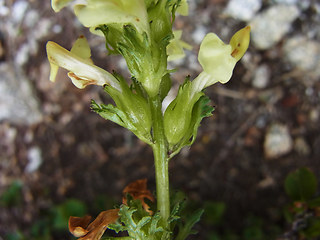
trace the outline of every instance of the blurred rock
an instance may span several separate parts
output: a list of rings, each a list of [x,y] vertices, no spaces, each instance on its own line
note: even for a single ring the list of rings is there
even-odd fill
[[[24,75],[13,67],[11,64],[6,63],[2,63],[0,66],[0,120],[7,120],[10,122],[21,125],[29,125],[33,124],[38,123],[42,120],[42,115],[39,109],[39,103],[33,92],[31,85]]]
[[[236,19],[242,20],[244,21],[248,21],[252,19],[257,11],[261,8],[262,2],[261,0],[230,0],[225,10],[225,14],[226,14]]]
[[[310,40],[306,37],[302,36],[295,36],[295,37],[288,39],[285,43],[283,48],[285,57],[293,66],[301,70],[306,72],[307,74],[316,78],[320,76],[320,43],[316,41]]]
[[[6,5],[5,7],[5,3],[4,0],[0,0],[0,17],[3,17],[8,15],[9,13],[10,12],[8,7]]]
[[[273,0],[273,2],[280,4],[296,4],[300,1],[298,0]]]
[[[312,109],[309,113],[309,117],[310,121],[314,123],[318,123],[320,118],[320,111],[317,109],[316,108]]]
[[[26,166],[25,170],[27,173],[31,173],[37,170],[41,165],[43,161],[42,156],[41,150],[38,146],[34,146],[28,150],[27,156],[28,162]]]
[[[17,24],[21,22],[28,7],[28,1],[25,1],[21,0],[19,1],[15,1],[12,7],[11,12],[11,18],[13,21],[13,22]]]
[[[269,127],[269,128],[266,134],[264,143],[264,147],[265,157],[269,159],[273,159],[284,155],[288,153],[292,150],[293,146],[292,138],[291,137],[287,126],[280,124],[274,124]]]
[[[256,89],[261,89],[265,88],[269,84],[271,72],[270,74],[270,69],[267,64],[262,64],[264,65],[259,66],[255,71],[252,82],[253,87],[258,88]]]
[[[252,41],[257,48],[262,50],[267,49],[271,47],[282,39],[285,34],[288,33],[291,27],[291,23],[298,17],[300,12],[297,6],[293,5],[274,5],[263,12],[259,14],[254,17],[250,24],[252,28]]]
[[[299,137],[295,139],[294,144],[294,148],[297,153],[303,156],[308,156],[311,152],[310,146],[308,144],[304,138],[300,137]]]
[[[208,32],[208,29],[207,28],[203,26],[200,26],[196,28],[192,34],[192,38],[193,40],[196,44],[200,44]]]

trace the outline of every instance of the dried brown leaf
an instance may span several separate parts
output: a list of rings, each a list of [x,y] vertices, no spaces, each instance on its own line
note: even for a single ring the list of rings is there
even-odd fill
[[[86,229],[90,222],[92,217],[88,215],[87,215],[83,217],[74,217],[72,215],[69,219],[69,231],[76,237],[81,237],[87,234],[89,232]]]
[[[154,197],[151,192],[147,189],[147,179],[139,179],[141,180],[136,180],[136,181],[129,184],[124,188],[123,193],[123,204],[127,204],[126,194],[130,194],[133,198],[134,199],[139,199],[141,202],[143,207],[148,213],[152,214],[152,211],[148,208],[150,208],[146,202],[145,204],[145,198],[149,199],[150,201],[154,202]]]
[[[70,217],[69,220],[69,229],[72,234],[76,237],[81,237],[77,240],[100,240],[100,239],[106,230],[108,225],[114,223],[119,217],[118,213],[120,209],[113,209],[105,211],[104,211],[100,213],[94,221],[89,224],[91,217],[89,216],[85,216],[84,218]]]

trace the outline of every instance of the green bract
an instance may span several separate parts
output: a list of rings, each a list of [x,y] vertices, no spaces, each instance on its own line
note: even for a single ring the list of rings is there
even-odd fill
[[[170,104],[167,108],[164,115],[164,122],[165,134],[168,141],[170,147],[172,148],[176,145],[180,143],[180,142],[185,136],[190,138],[186,134],[190,126],[192,112],[194,104],[196,103],[203,93],[199,92],[193,96],[192,91],[192,83],[188,80],[181,86],[180,85],[179,91],[177,96]]]
[[[152,139],[151,134],[151,122],[152,124],[150,108],[146,100],[139,93],[139,89],[135,89],[135,93],[134,94],[133,89],[129,88],[127,84],[124,79],[120,76],[115,74],[118,79],[121,86],[122,92],[120,92],[114,88],[107,86],[105,87],[105,91],[112,97],[116,104],[116,108],[112,104],[106,105],[103,104],[99,105],[93,102],[92,107],[93,110],[106,119],[110,120],[130,130],[139,138],[143,141],[150,144]]]
[[[210,100],[205,96],[203,92],[194,93],[192,82],[187,78],[185,82],[180,88],[177,97],[173,100],[167,108],[164,115],[164,123],[165,133],[167,140],[169,144],[169,148],[171,153],[176,154],[183,147],[192,144],[197,134],[197,130],[199,126],[202,119],[211,115],[213,108],[207,105]]]

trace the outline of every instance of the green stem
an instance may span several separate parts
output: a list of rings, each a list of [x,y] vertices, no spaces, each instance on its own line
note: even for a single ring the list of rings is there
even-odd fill
[[[157,202],[157,207],[159,212],[162,217],[164,226],[167,226],[167,221],[170,215],[170,206],[169,187],[168,158],[168,147],[165,136],[164,132],[163,117],[161,109],[161,105],[160,96],[152,97],[150,102],[152,115],[153,119],[153,136],[154,142],[152,146],[153,151],[154,155],[155,169],[156,184]]]

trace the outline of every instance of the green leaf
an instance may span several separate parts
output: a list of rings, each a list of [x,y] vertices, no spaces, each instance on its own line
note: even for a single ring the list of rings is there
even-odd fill
[[[24,240],[26,239],[23,234],[19,231],[18,232],[12,233],[7,234],[5,239],[10,240]]]
[[[213,226],[218,225],[221,221],[226,209],[226,204],[223,202],[207,202],[205,205],[205,209],[204,220],[209,224]]]
[[[50,221],[49,223],[48,219],[41,219],[39,220],[38,220],[32,225],[31,230],[32,239],[37,240],[50,240],[51,238]]]
[[[320,207],[320,197],[318,197],[309,201],[308,200],[308,205],[311,209],[312,208]]]
[[[151,235],[155,235],[154,234],[159,232],[163,232],[164,230],[163,228],[158,226],[159,222],[161,218],[160,214],[158,211],[152,218],[149,230],[149,234]]]
[[[16,206],[21,204],[23,200],[22,191],[22,183],[19,181],[13,181],[9,187],[4,191],[0,197],[0,205],[7,207],[11,207]]]
[[[105,238],[101,238],[101,240],[135,240],[133,238],[129,237],[103,237]]]
[[[53,225],[53,229],[60,231],[61,230],[66,230],[68,226],[68,221],[70,216],[83,216],[87,213],[87,209],[85,204],[81,201],[76,199],[70,199],[58,206],[53,209],[54,216]]]
[[[198,233],[192,229],[195,224],[200,221],[200,219],[204,211],[203,209],[198,209],[200,210],[195,211],[191,216],[187,217],[187,219],[184,225],[180,225],[179,232],[175,240],[182,240],[186,239],[189,235]]]
[[[138,222],[137,227],[139,229],[143,228],[146,224],[150,222],[151,218],[150,216],[146,216],[144,217]]]
[[[288,195],[292,200],[297,201],[306,201],[312,198],[314,195],[317,189],[317,180],[315,176],[309,169],[305,168],[301,168],[291,173],[286,177],[285,182],[285,190]]]
[[[307,224],[309,224],[308,225],[307,229],[303,231],[303,235],[304,235],[309,239],[317,239],[319,238],[316,238],[320,236],[320,217],[314,217],[309,220]]]

